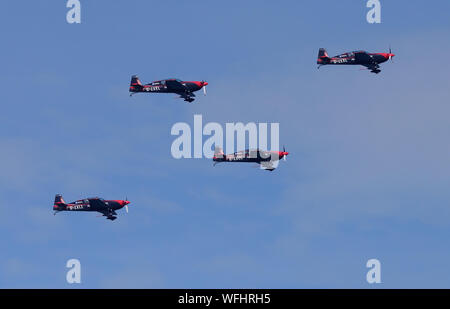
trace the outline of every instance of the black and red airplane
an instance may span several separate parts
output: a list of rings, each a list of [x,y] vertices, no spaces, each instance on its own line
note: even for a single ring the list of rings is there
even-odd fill
[[[106,200],[97,197],[93,198],[88,198],[75,201],[76,202],[66,203],[60,194],[56,194],[53,209],[55,212],[54,214],[61,211],[84,211],[99,212],[103,214],[106,218],[113,221],[118,217],[116,217],[117,213],[115,211],[125,207],[128,214],[128,206],[127,206],[130,202],[127,200]]]
[[[272,171],[276,168],[280,159],[286,160],[286,156],[290,154],[284,150],[284,146],[282,151],[266,151],[258,149],[249,149],[233,153],[234,154],[225,155],[221,147],[216,147],[213,159],[215,165],[222,162],[236,162],[251,163],[255,163],[259,164],[261,169]]]
[[[389,53],[368,53],[364,51],[355,51],[341,54],[330,58],[324,48],[320,48],[318,55],[317,64],[319,64],[319,68],[324,65],[361,65],[366,67],[373,73],[377,74],[381,72],[379,64],[380,64],[392,59],[395,55],[391,51],[389,48]]]
[[[178,79],[170,79],[155,81],[151,83],[143,85],[137,75],[132,76],[129,91],[131,92],[130,96],[136,93],[174,93],[178,95],[186,101],[189,102],[193,102],[195,96],[194,92],[195,92],[203,88],[204,94],[206,96],[206,87],[208,83],[204,81],[182,81]]]

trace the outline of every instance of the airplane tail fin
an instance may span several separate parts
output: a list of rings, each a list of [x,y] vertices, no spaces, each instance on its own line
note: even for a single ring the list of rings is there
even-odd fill
[[[131,78],[130,86],[129,91],[131,92],[135,92],[141,90],[143,87],[143,85],[140,80],[138,76],[137,75],[133,75]]]
[[[224,153],[222,148],[218,146],[215,146],[214,154],[214,158],[222,158],[224,157]]]
[[[52,207],[56,210],[57,210],[61,207],[66,205],[66,204],[61,194],[57,194],[55,197],[54,206]]]
[[[326,50],[327,49],[321,48],[320,47],[318,54],[317,64],[326,64],[329,60],[330,59]]]

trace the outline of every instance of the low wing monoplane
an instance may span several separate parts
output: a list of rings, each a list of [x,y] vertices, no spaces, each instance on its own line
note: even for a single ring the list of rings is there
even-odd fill
[[[184,99],[184,101],[191,102],[195,101],[195,96],[194,92],[203,89],[204,95],[206,95],[206,87],[208,83],[204,81],[182,81],[178,79],[168,79],[156,81],[146,84],[142,84],[138,76],[134,75],[131,79],[130,88],[129,86],[130,96],[131,96],[137,93],[173,93],[179,95],[179,97]]]
[[[380,64],[392,59],[395,55],[391,51],[389,48],[389,53],[369,53],[365,51],[356,51],[344,53],[333,57],[329,57],[326,50],[324,48],[320,48],[319,50],[317,62],[319,68],[324,65],[361,65],[367,68],[373,73],[377,74],[381,72],[380,68]]]
[[[127,199],[123,200],[105,200],[101,198],[96,197],[92,198],[81,199],[70,203],[66,203],[61,194],[56,194],[53,209],[55,214],[62,211],[78,211],[99,212],[109,220],[114,220],[118,217],[116,211],[124,207],[125,207],[128,214],[128,204],[130,203]]]

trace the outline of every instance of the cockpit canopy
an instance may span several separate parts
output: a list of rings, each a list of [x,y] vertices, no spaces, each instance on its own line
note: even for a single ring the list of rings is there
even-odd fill
[[[360,51],[351,51],[353,52],[343,53],[343,54],[336,56],[339,58],[351,58],[355,57],[355,54],[366,54],[366,52],[362,50],[358,50]]]
[[[354,53],[352,52],[347,52],[349,53],[344,53],[337,56],[339,58],[347,58],[354,57]]]
[[[149,85],[156,86],[165,85],[167,80],[173,80],[178,82],[181,83],[183,82],[179,79],[171,78],[169,78],[164,80],[155,81],[149,84]]]

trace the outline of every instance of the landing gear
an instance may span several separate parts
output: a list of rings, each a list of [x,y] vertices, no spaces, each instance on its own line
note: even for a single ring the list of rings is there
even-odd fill
[[[184,101],[191,103],[192,102],[195,100],[195,94],[191,92],[188,91],[182,94],[180,94],[180,97],[184,99]]]

